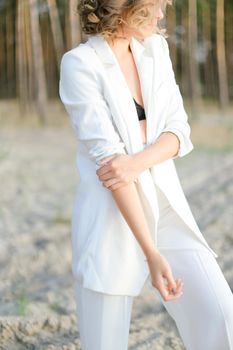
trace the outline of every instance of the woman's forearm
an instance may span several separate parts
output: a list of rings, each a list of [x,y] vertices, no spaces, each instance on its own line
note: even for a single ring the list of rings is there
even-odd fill
[[[152,239],[151,234],[146,219],[139,195],[138,194],[135,183],[131,180],[127,185],[111,190],[112,194],[117,205],[141,247],[147,258],[154,254],[157,250]],[[140,152],[133,154],[133,162],[137,162],[137,168],[140,172],[145,170],[156,164],[172,157],[178,152],[179,146],[179,142],[178,138],[175,134],[168,132],[161,134],[156,143],[149,146]],[[102,176],[98,172],[97,170],[97,176]]]
[[[132,182],[127,185],[111,191],[117,205],[129,226],[140,245],[146,257],[148,258],[157,251],[157,249],[154,244],[146,219],[141,202],[140,198],[137,191],[135,183]]]
[[[179,147],[179,139],[174,133],[170,132],[163,132],[158,138],[155,143],[150,145],[143,150],[133,155],[135,161],[140,172],[142,172],[147,169],[151,168],[152,166],[164,161],[173,157],[178,153]]]

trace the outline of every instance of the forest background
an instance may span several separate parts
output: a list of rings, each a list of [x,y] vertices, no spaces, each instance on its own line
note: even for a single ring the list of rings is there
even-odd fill
[[[28,119],[43,124],[56,123],[64,119],[63,109],[58,98],[58,86],[60,61],[64,52],[86,40],[85,35],[81,33],[80,22],[76,9],[77,0],[0,0],[0,105],[2,111],[0,119],[4,123],[15,118],[21,123]],[[166,16],[163,24],[167,26],[169,35],[168,41],[175,74],[191,118],[198,119],[205,114],[220,115],[229,117],[233,96],[233,68],[233,2],[221,0],[175,0],[172,6],[168,6]]]
[[[0,349],[21,350],[39,349],[44,350],[80,350],[80,341],[75,313],[76,309],[71,266],[71,215],[78,182],[78,174],[76,167],[76,155],[77,149],[75,135],[70,127],[68,115],[58,96],[60,62],[63,53],[87,39],[81,34],[80,23],[76,10],[77,0],[0,0],[0,267]],[[218,261],[233,292],[233,183],[232,179],[233,171],[233,4],[233,0],[174,0],[173,5],[168,7],[162,24],[168,28],[168,44],[177,82],[181,91],[191,127],[191,138],[195,149],[186,157],[176,158],[175,163],[184,191],[200,229],[212,248],[219,256]],[[129,349],[183,350],[184,348],[173,319],[167,314],[156,296],[154,289],[147,282],[141,295],[135,299],[129,341]]]

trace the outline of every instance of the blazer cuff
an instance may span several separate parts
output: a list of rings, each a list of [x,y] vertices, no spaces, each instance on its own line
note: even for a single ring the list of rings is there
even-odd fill
[[[175,134],[178,138],[180,142],[179,149],[176,155],[171,158],[174,159],[178,157],[182,157],[191,152],[194,148],[194,147],[190,139],[190,138],[185,137],[181,131],[175,128],[170,128],[168,127],[162,130],[164,131],[161,132],[171,132]]]
[[[106,158],[110,156],[116,156],[122,154],[126,155],[126,151],[124,149],[120,149],[116,150],[116,148],[107,148],[109,149],[105,151],[104,155],[100,154],[100,156],[94,156],[96,157],[95,162],[95,164],[96,170],[100,168],[103,165],[101,164],[99,163],[105,159],[103,158]]]

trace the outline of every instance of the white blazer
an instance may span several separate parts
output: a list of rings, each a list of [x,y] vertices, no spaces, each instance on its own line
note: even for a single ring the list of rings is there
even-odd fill
[[[103,186],[96,173],[101,159],[114,154],[133,154],[143,149],[140,126],[136,109],[131,93],[117,60],[106,40],[101,35],[89,36],[85,43],[81,43],[63,55],[61,63],[59,91],[61,99],[68,113],[78,141],[77,164],[79,175],[79,182],[76,193],[72,216],[71,234],[72,238],[72,270],[74,277],[86,287],[96,291],[112,294],[135,296],[139,294],[149,274],[149,270],[143,251],[116,204],[110,190]],[[157,227],[159,216],[156,188],[155,184],[163,191],[173,208],[190,228],[194,238],[203,243],[215,257],[219,256],[209,247],[193,216],[181,186],[176,170],[173,159],[187,155],[193,148],[190,138],[190,129],[179,88],[175,80],[167,42],[160,34],[153,34],[142,42],[133,37],[130,44],[139,75],[147,122],[147,145],[153,144],[162,132],[170,131],[176,134],[180,141],[179,151],[176,156],[142,172],[135,183],[139,194],[152,236],[156,246],[157,240]],[[182,240],[179,245],[182,249]]]

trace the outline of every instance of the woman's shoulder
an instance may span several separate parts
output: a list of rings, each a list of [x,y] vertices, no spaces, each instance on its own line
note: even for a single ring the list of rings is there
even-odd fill
[[[86,42],[82,42],[75,47],[65,52],[62,57],[61,61],[61,65],[70,65],[72,66],[74,64],[79,66],[83,64],[84,66],[91,65],[92,68],[94,68],[96,59],[94,51],[88,44],[88,41],[84,41]]]
[[[61,59],[60,66],[60,91],[68,90],[67,86],[70,85],[70,91],[76,91],[81,90],[85,87],[86,94],[95,84],[97,90],[96,91],[100,89],[102,82],[102,72],[97,58],[95,52],[88,44],[88,42],[84,42],[69,50],[64,53]]]
[[[154,33],[148,37],[144,40],[144,45],[147,46],[151,47],[152,51],[154,49],[157,51],[159,48],[162,52],[166,52],[168,49],[168,44],[167,40],[162,34],[158,33]]]

